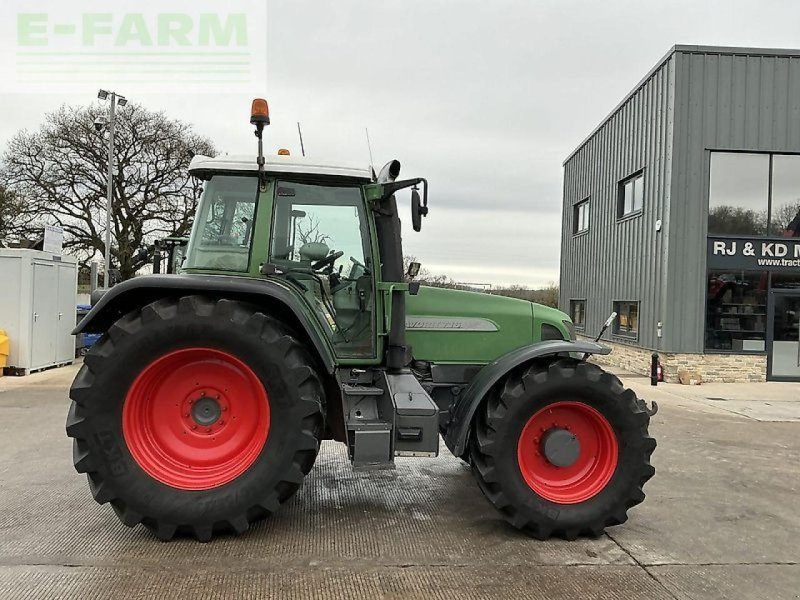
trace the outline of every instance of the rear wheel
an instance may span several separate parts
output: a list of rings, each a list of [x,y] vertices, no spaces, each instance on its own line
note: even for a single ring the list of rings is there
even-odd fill
[[[470,455],[474,473],[481,488],[489,499],[514,526],[540,539],[556,536],[573,539],[583,534],[597,536],[608,526],[623,523],[627,518],[627,509],[644,500],[643,485],[655,472],[648,461],[657,443],[648,434],[649,416],[643,403],[614,376],[589,363],[563,359],[547,364],[533,364],[521,372],[513,373],[490,396],[477,414],[471,437]]]
[[[253,521],[271,513],[295,492],[316,458],[323,421],[323,393],[320,381],[304,348],[282,324],[237,302],[195,296],[160,300],[121,318],[90,352],[70,391],[72,402],[67,424],[67,434],[73,438],[75,469],[88,475],[91,492],[99,503],[110,502],[124,525],[144,524],[165,540],[177,534],[191,534],[204,542],[220,531],[244,532]]]

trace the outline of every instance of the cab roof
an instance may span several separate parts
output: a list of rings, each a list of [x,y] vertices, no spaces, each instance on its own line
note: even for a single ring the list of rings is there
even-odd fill
[[[266,174],[277,173],[336,176],[371,181],[372,177],[372,169],[367,165],[360,167],[311,158],[279,155],[265,156],[265,170]],[[258,172],[258,167],[255,156],[243,155],[227,155],[212,157],[197,155],[192,158],[189,167],[189,174],[206,179],[216,172]]]

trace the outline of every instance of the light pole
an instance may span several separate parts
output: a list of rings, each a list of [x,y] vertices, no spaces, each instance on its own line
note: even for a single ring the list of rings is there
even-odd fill
[[[123,106],[127,103],[127,99],[113,91],[108,91],[100,89],[97,96],[100,100],[105,100],[110,97],[110,102],[108,122],[108,156],[107,189],[106,221],[105,230],[105,244],[103,282],[105,288],[110,288],[109,275],[111,252],[111,225],[113,206],[112,202],[113,196],[114,154],[114,144],[116,105]]]

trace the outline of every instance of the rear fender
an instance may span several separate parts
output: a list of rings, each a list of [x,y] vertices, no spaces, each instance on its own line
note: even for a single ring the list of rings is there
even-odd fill
[[[488,392],[510,371],[533,360],[547,357],[568,356],[573,353],[581,354],[596,354],[605,355],[610,353],[611,349],[598,343],[586,341],[553,340],[541,342],[515,350],[502,356],[482,369],[472,381],[464,393],[458,400],[452,411],[452,415],[445,438],[445,443],[454,455],[460,457],[465,454],[468,437],[474,415]]]
[[[117,320],[125,314],[160,298],[199,294],[242,301],[267,310],[274,316],[288,320],[292,326],[307,338],[320,362],[330,374],[334,372],[335,360],[326,339],[317,328],[313,316],[303,308],[297,294],[290,289],[274,281],[232,276],[188,275],[149,275],[134,278],[116,285],[102,295],[73,331],[73,335],[81,333],[104,333]]]

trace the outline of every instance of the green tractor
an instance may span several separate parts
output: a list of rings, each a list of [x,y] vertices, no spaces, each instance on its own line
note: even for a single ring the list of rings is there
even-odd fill
[[[590,354],[607,354],[609,349],[595,342],[576,340],[570,319],[562,312],[526,301],[466,291],[425,287],[412,280],[418,265],[404,269],[396,193],[408,188],[415,231],[427,213],[428,183],[423,179],[399,180],[400,163],[392,160],[379,173],[286,156],[264,157],[261,136],[269,120],[266,101],[254,100],[251,118],[258,138],[258,158],[194,157],[189,173],[206,182],[180,274],[140,276],[106,290],[74,332],[102,333],[72,384],[66,434],[74,439],[74,466],[86,475],[96,502],[110,503],[125,526],[146,525],[162,540],[186,534],[205,542],[220,532],[244,533],[251,523],[274,512],[296,492],[313,465],[323,439],[345,443],[354,469],[392,468],[397,457],[437,457],[441,437],[449,451],[469,464],[482,492],[511,524],[536,538],[594,536],[627,519],[627,510],[644,499],[643,484],[655,474],[649,460],[657,443],[647,434],[651,409],[614,376],[585,360]]]

